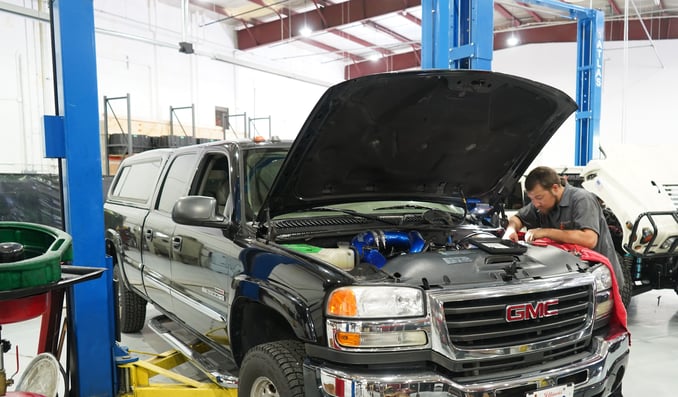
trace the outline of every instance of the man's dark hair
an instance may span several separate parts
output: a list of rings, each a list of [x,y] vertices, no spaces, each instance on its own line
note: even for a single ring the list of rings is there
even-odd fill
[[[525,180],[525,188],[527,191],[531,191],[538,185],[547,190],[552,188],[551,187],[555,184],[563,185],[563,181],[556,171],[549,167],[541,166],[532,170],[527,176]]]

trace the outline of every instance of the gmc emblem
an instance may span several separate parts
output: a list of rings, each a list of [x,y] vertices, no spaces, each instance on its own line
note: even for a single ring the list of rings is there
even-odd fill
[[[559,303],[559,299],[550,299],[552,300],[539,301],[534,304],[530,303],[527,303],[511,305],[506,306],[506,321],[511,322],[535,319],[543,318],[558,315],[558,309],[550,307]]]

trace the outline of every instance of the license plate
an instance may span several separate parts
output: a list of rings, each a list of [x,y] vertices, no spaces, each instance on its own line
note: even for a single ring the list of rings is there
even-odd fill
[[[574,384],[569,384],[567,385],[562,385],[540,390],[534,391],[536,392],[527,393],[526,397],[573,397],[574,393]]]

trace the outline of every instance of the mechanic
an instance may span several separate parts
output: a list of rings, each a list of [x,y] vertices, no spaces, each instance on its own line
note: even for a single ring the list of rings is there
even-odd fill
[[[505,232],[503,238],[518,241],[518,231],[526,227],[525,241],[530,242],[542,238],[547,238],[560,243],[576,244],[596,251],[606,256],[612,265],[619,286],[624,285],[624,277],[601,206],[596,196],[586,190],[569,185],[565,180],[560,177],[554,169],[542,166],[534,169],[527,175],[525,182],[525,189],[531,202],[519,210],[517,214],[511,217]]]

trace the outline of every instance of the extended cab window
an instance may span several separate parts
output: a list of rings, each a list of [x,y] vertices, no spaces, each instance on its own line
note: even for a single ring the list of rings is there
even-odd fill
[[[157,209],[164,212],[171,213],[174,203],[181,197],[186,195],[190,181],[194,173],[194,166],[197,155],[193,153],[179,156],[175,158],[170,167],[163,185],[158,204]]]
[[[154,185],[154,181],[156,181],[161,168],[161,163],[160,159],[139,163],[131,164],[120,170],[119,175],[111,192],[111,196],[141,202],[147,202],[151,196]]]

